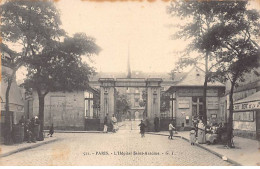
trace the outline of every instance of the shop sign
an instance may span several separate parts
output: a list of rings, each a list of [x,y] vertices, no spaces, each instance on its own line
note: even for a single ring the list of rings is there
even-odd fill
[[[244,103],[236,104],[234,106],[234,110],[238,110],[236,111],[243,110],[249,110],[260,109],[260,101],[255,101],[253,102]]]
[[[181,109],[189,109],[190,108],[190,104],[189,100],[179,100],[178,103],[178,108]]]

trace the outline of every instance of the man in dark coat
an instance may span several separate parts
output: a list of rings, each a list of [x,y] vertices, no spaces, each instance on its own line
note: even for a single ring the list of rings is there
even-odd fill
[[[54,133],[54,129],[53,124],[52,124],[49,130],[49,134],[47,136],[51,135],[50,136],[51,138]]]
[[[145,129],[146,125],[144,123],[142,119],[140,125],[139,123],[140,129],[141,137],[145,137]]]
[[[30,142],[31,140],[34,144],[36,141],[36,135],[34,127],[35,129],[35,118],[33,118],[35,117],[31,118],[31,120],[29,124],[29,131],[31,135],[31,137]]]
[[[155,132],[159,132],[159,119],[156,114],[156,117],[154,119],[154,126]]]

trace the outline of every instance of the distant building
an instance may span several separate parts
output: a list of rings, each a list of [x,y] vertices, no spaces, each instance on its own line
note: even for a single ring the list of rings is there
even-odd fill
[[[24,95],[22,89],[17,85],[16,78],[13,79],[9,93],[9,113],[6,112],[6,92],[8,84],[7,83],[6,75],[10,76],[11,75],[13,71],[12,67],[10,63],[11,58],[9,54],[3,50],[2,49],[1,62],[1,68],[2,78],[0,83],[1,87],[1,97],[0,95],[1,101],[1,114],[0,121],[1,135],[0,142],[3,142],[3,138],[5,127],[9,126],[9,127],[12,131],[12,125],[17,124],[22,115],[24,115]],[[5,115],[6,116],[10,116],[9,121],[6,121]]]
[[[15,78],[13,80],[9,94],[9,111],[11,111],[13,118],[13,124],[17,124],[22,115],[24,115],[24,95],[22,90],[17,84]],[[5,77],[2,77],[1,84],[1,116],[4,116],[5,112],[6,100],[6,96],[7,82],[5,81]],[[2,72],[6,72],[6,73],[10,74],[12,73],[12,69],[8,67],[2,65]],[[1,117],[1,119],[4,119],[4,117]]]
[[[117,88],[117,90],[119,93],[120,94],[124,94],[126,95],[128,100],[129,100],[130,106],[130,108],[124,118],[129,120],[142,119],[143,119],[143,115],[145,108],[145,107],[140,105],[140,102],[143,100],[142,95],[145,89],[146,88],[132,88],[128,87],[130,88]]]

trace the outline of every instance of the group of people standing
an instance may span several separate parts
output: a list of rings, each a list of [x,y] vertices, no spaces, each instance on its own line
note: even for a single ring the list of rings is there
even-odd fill
[[[38,140],[40,132],[40,121],[38,117],[36,116],[35,116],[30,119],[26,119],[24,118],[26,117],[22,116],[18,124],[23,126],[24,128],[24,141],[27,141],[27,143],[35,143],[37,139]],[[54,132],[54,129],[53,124],[52,124],[49,130],[49,134],[51,138]]]
[[[113,113],[111,120],[111,123],[110,123],[109,122],[108,115],[107,113],[104,119],[104,128],[103,132],[106,133],[108,133],[108,128],[109,124],[110,124],[112,125],[112,132],[114,132],[115,133],[118,129],[117,119]]]
[[[227,125],[226,127],[225,123],[223,127],[222,123],[218,124],[217,123],[210,125],[205,125],[200,119],[198,123],[194,123],[194,127],[192,128],[190,132],[190,137],[191,143],[193,146],[196,141],[196,139],[199,144],[203,144],[211,141],[210,136],[212,136],[212,138],[215,134],[216,138],[214,140],[217,142],[221,142],[225,144],[226,140]]]
[[[37,116],[35,116],[30,119],[27,119],[27,121],[23,115],[19,121],[19,124],[23,126],[24,126],[24,140],[25,140],[29,143],[33,142],[34,144],[39,136],[39,133],[36,131],[38,131],[36,127],[38,127],[40,124],[40,122]]]

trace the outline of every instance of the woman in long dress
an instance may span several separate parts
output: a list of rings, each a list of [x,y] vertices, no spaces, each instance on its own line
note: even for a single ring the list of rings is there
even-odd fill
[[[201,119],[198,124],[198,142],[199,144],[203,144],[206,143],[205,130],[205,126],[202,121]]]
[[[111,131],[116,132],[117,128],[117,120],[114,114],[113,113],[112,120],[113,130]]]

